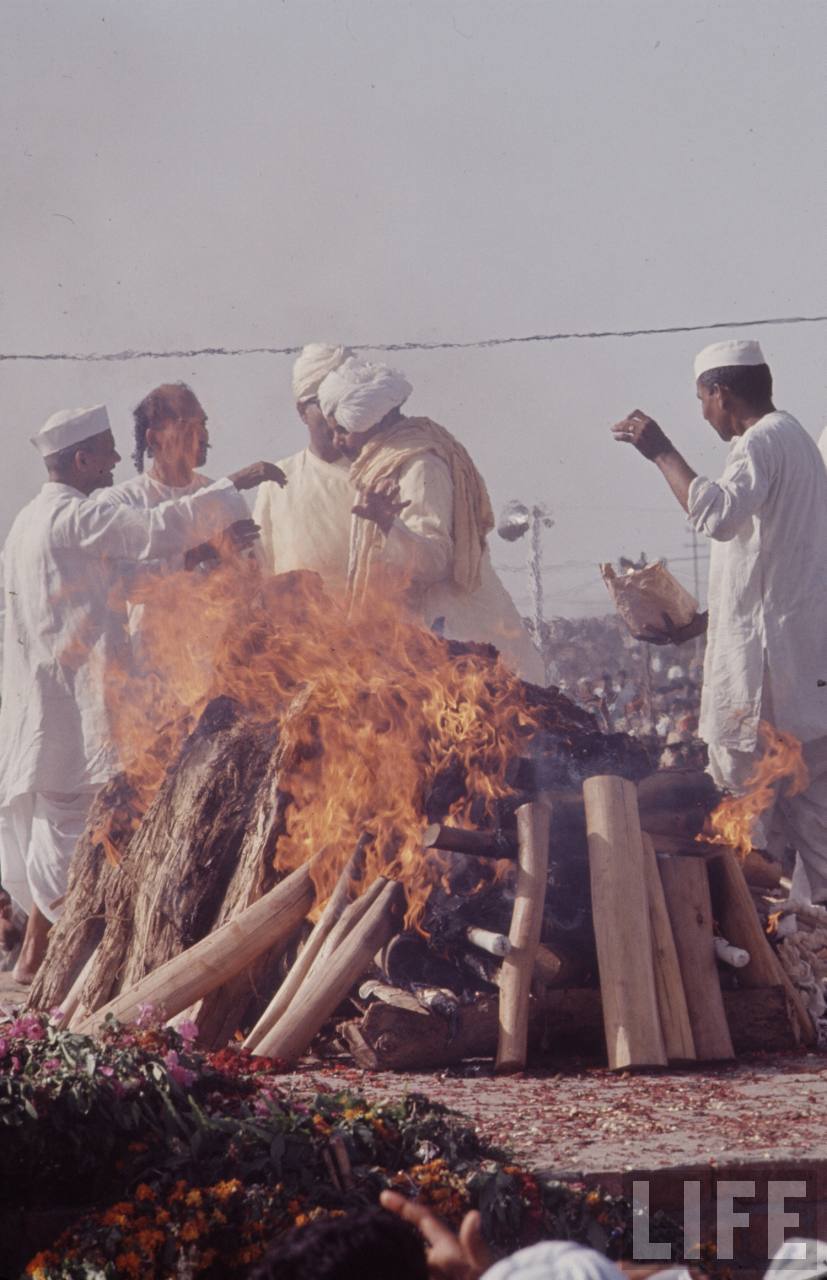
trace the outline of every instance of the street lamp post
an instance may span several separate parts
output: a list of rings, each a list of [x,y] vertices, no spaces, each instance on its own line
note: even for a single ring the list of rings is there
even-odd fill
[[[543,662],[545,684],[549,682],[549,666],[543,641],[544,631],[544,598],[542,574],[543,545],[542,538],[543,530],[553,526],[554,521],[544,504],[536,504],[529,508],[517,500],[511,500],[504,508],[497,527],[498,535],[508,542],[515,542],[530,532],[528,544],[528,560],[529,580],[532,602],[532,620],[536,643]]]

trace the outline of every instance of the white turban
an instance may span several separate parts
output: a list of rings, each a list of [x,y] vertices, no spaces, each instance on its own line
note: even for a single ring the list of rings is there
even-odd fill
[[[754,366],[767,363],[760,345],[756,340],[729,340],[707,346],[695,357],[694,372],[696,381],[703,373],[712,369],[739,366]]]
[[[320,406],[326,417],[332,414],[345,431],[366,431],[379,422],[393,409],[403,404],[411,393],[412,386],[401,372],[382,364],[374,364],[352,357],[327,376],[318,391]]]
[[[44,458],[110,430],[110,424],[107,411],[103,404],[91,408],[59,411],[50,416],[37,434],[31,438],[31,442]]]
[[[319,386],[326,376],[341,365],[353,354],[346,346],[333,346],[321,343],[312,343],[304,346],[293,367],[292,384],[294,398],[298,403],[316,396]]]
[[[521,1250],[496,1264],[484,1273],[482,1280],[622,1280],[622,1273],[616,1265],[603,1255],[592,1249],[567,1241],[554,1241],[541,1243]]]

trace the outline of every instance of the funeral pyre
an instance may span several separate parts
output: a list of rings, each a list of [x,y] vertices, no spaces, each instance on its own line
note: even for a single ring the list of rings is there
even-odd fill
[[[611,1065],[664,1065],[667,1061],[731,1057],[735,1048],[812,1039],[813,1024],[766,938],[735,854],[694,840],[719,797],[705,775],[653,775],[641,746],[622,735],[607,736],[559,692],[523,684],[485,647],[450,643],[414,624],[392,593],[376,594],[355,619],[325,595],[315,574],[265,577],[243,562],[204,575],[169,575],[143,585],[134,618],[136,660],[104,673],[121,774],[101,792],[76,858],[65,906],[31,997],[32,1008],[61,1008],[70,1027],[89,1032],[111,1014],[128,1022],[147,1006],[196,1022],[207,1048],[242,1033],[247,1048],[293,1063],[313,1042],[347,1048],[362,1065],[409,1068],[494,1052],[503,1070],[524,1065],[528,1046],[544,1039],[606,1045]],[[749,954],[734,991],[722,991],[715,959],[715,932]]]

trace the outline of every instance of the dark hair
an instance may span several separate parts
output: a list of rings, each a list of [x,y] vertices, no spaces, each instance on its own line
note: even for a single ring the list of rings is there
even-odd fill
[[[710,393],[716,385],[726,387],[736,396],[752,406],[760,405],[772,398],[772,377],[770,369],[766,363],[747,366],[729,366],[710,369],[699,375],[698,381]]]
[[[388,1211],[378,1208],[366,1208],[340,1217],[322,1218],[288,1232],[273,1242],[262,1260],[250,1273],[250,1280],[390,1280],[429,1280],[424,1241],[414,1227]]]
[[[169,384],[163,384],[150,391],[133,411],[135,448],[132,457],[137,471],[142,474],[144,467],[144,456],[147,452],[146,434],[149,429],[159,427],[162,423],[178,416],[182,399],[188,398],[197,403],[197,398],[191,388],[184,382]]]

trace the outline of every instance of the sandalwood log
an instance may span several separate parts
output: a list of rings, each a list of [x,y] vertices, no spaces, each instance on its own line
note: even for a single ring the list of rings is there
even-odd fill
[[[361,1020],[340,1024],[337,1029],[347,1044],[357,1065],[366,1070],[414,1071],[449,1066],[470,1058],[491,1058],[496,1051],[499,1025],[499,1004],[496,996],[482,996],[471,1006],[461,1006],[453,1023],[436,1013],[399,1007],[386,1002],[372,1004]],[[529,1005],[529,1047],[533,1057],[542,1055],[544,1043],[550,1045],[555,1059],[565,1052],[586,1052],[596,1060],[604,1060],[603,1026],[599,991],[592,988],[551,990],[531,998]]]
[[[369,967],[377,950],[387,941],[396,927],[395,916],[396,909],[404,895],[400,883],[379,878],[381,887],[369,907],[324,963],[320,963],[324,948],[300,989],[299,996],[295,998],[281,1019],[257,1044],[255,1053],[276,1057],[292,1065],[300,1057],[325,1022]],[[328,943],[334,937],[335,929],[328,938]]]
[[[746,987],[766,987],[782,985],[786,990],[794,1012],[794,1021],[801,1043],[815,1044],[816,1034],[812,1019],[799,993],[791,981],[767,939],[756,912],[749,889],[736,855],[730,850],[724,850],[708,864],[717,920],[722,932],[732,944],[747,951],[751,962],[739,970],[739,982]]]
[[[427,827],[423,835],[422,842],[423,850],[434,849],[496,859],[517,859],[517,842],[513,836],[499,831],[491,832],[465,828],[460,828],[434,823]]]
[[[660,1022],[653,960],[649,901],[635,785],[615,776],[594,776],[584,783],[593,915],[609,1063],[612,1068],[666,1065],[667,1059]]]
[[[581,985],[587,966],[582,958],[561,944],[555,943],[554,950],[541,942],[537,948],[534,961],[533,980],[536,986],[543,988],[556,988],[573,987]]]
[[[643,833],[644,864],[649,905],[655,980],[659,1013],[666,1054],[669,1061],[690,1061],[696,1058],[695,1048],[680,966],[654,845],[650,836]]]
[[[79,1031],[91,1033],[110,1013],[121,1022],[134,1020],[143,1004],[150,1004],[163,1010],[166,1017],[171,1018],[251,964],[265,950],[288,941],[312,905],[315,893],[310,862],[294,871],[263,897],[211,934],[144,977],[141,981],[89,1016],[78,1027]]]
[[[659,859],[658,863],[680,968],[697,1059],[703,1060],[729,1059],[735,1056],[724,1008],[714,950],[712,912],[705,860],[667,856]]]
[[[521,806],[517,809],[518,861],[514,907],[509,935],[510,953],[503,959],[499,981],[499,1032],[496,1068],[499,1073],[524,1069],[527,1054],[528,1014],[531,985],[542,928],[548,873],[549,839],[551,812],[549,805],[541,799]]]
[[[244,1042],[244,1048],[254,1052],[256,1046],[272,1029],[286,1012],[308,974],[326,940],[340,920],[347,906],[353,880],[360,875],[364,862],[364,847],[360,842],[341,874],[318,920],[290,970]]]
[[[399,992],[399,1004],[394,1008],[390,1002],[372,1004],[361,1020],[340,1024],[337,1030],[347,1044],[358,1067],[368,1070],[418,1071],[453,1066],[468,1059],[491,1058],[495,1053],[498,1029],[498,1008],[496,996],[483,996],[472,1006],[459,1007],[456,1024],[451,1026],[445,1018],[420,1008],[405,1007],[407,993]],[[560,1055],[585,1054],[596,1061],[605,1061],[602,1009],[599,990],[592,988],[550,990],[531,1000],[529,1024],[530,1063],[559,1062]],[[736,1053],[788,1050],[796,1045],[787,1012],[787,995],[782,987],[725,991],[722,995]]]
[[[638,805],[642,829],[676,843],[682,850],[693,851],[693,841],[702,830],[707,817],[720,800],[720,794],[709,775],[700,770],[670,770],[658,772],[641,780],[638,786]],[[517,860],[517,841],[512,831],[483,831],[434,823],[423,834],[423,848],[433,848],[487,858]],[[582,794],[578,791],[554,788],[543,792],[551,807],[550,839],[555,851],[565,851],[566,857],[587,858],[586,821]],[[529,773],[534,771],[528,761]]]
[[[509,955],[512,949],[511,943],[508,936],[474,925],[466,927],[466,938],[474,946],[495,957],[503,957]]]

